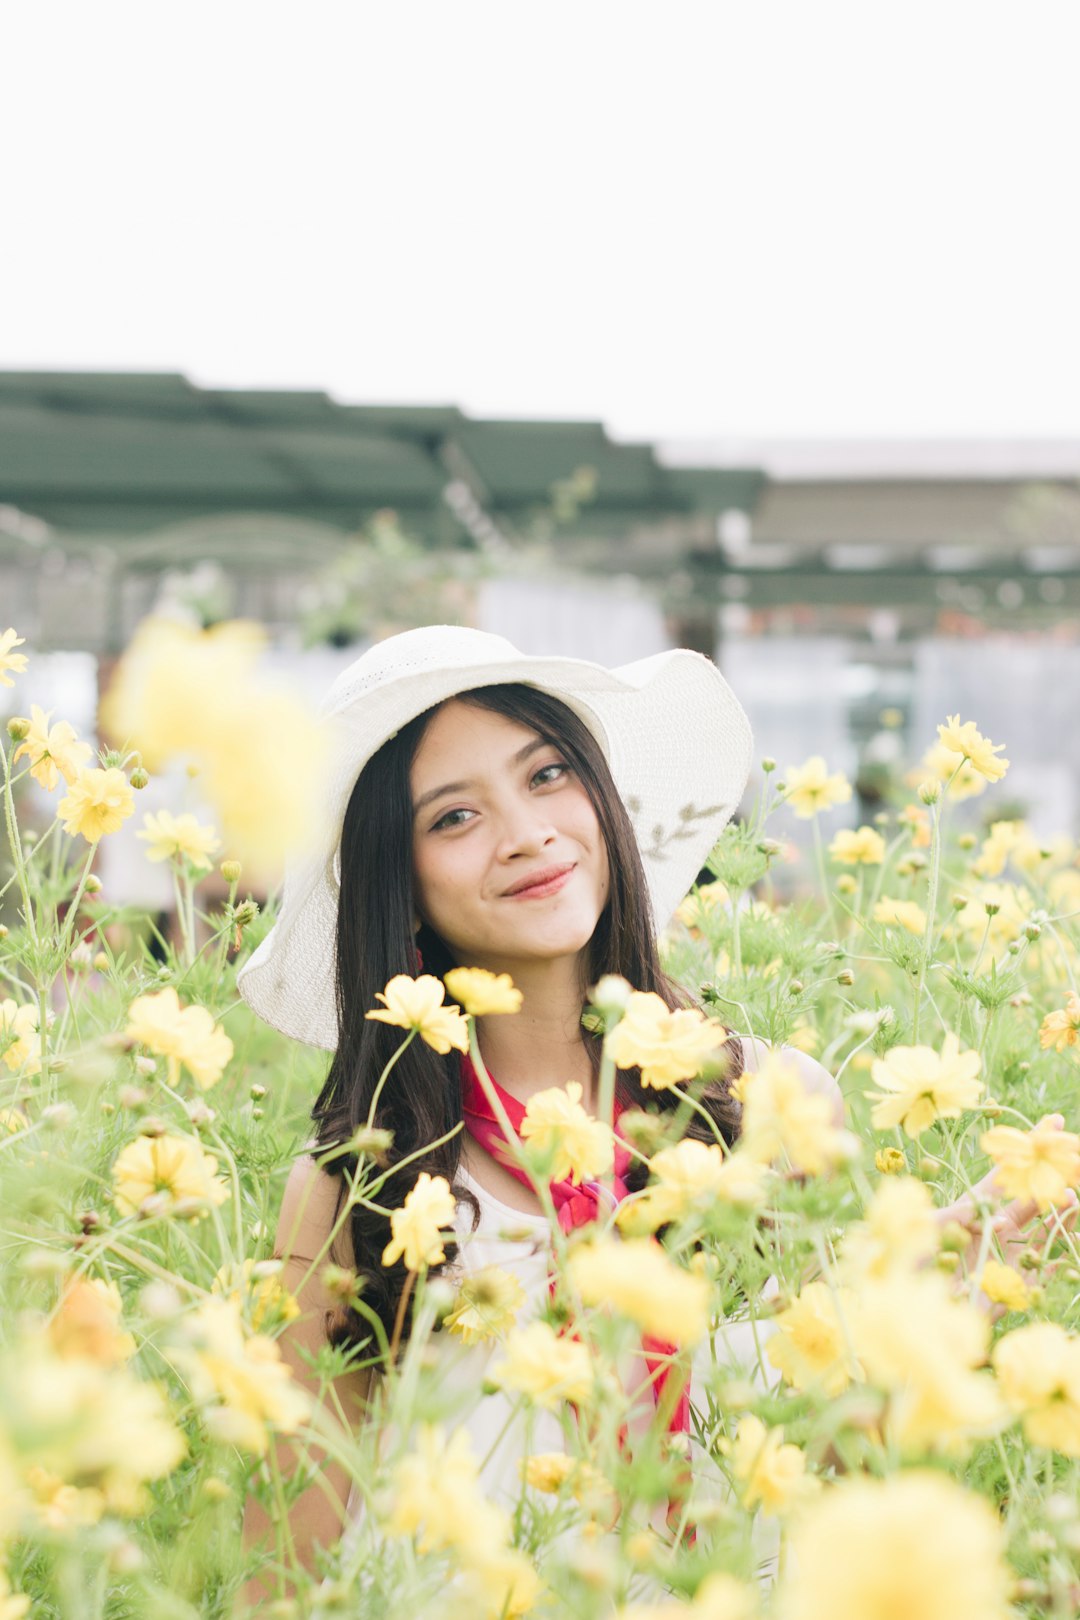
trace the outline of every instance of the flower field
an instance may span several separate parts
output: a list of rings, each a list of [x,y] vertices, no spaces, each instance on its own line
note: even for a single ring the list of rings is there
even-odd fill
[[[377,1321],[351,1368],[378,1371],[377,1423],[344,1426],[334,1392],[350,1357],[325,1345],[300,1382],[275,1342],[299,1310],[273,1248],[288,1169],[306,1143],[327,1056],[279,1037],[238,1001],[235,975],[273,919],[250,898],[309,821],[322,763],[311,716],[259,677],[257,628],[146,626],[123,661],[102,711],[108,744],[101,756],[34,701],[34,670],[14,629],[0,634],[0,682],[15,693],[3,749],[0,960],[0,1174],[4,1262],[0,1391],[0,1620],[219,1616],[246,1612],[245,1584],[259,1570],[273,1615],[672,1617],[706,1620],[977,1620],[1080,1612],[1080,1260],[1073,1223],[1080,1172],[1079,854],[1068,835],[1042,845],[1023,821],[993,815],[1008,761],[971,721],[948,715],[874,825],[835,829],[852,788],[820,758],[760,769],[761,795],[712,853],[711,873],[663,935],[666,967],[701,1003],[676,1012],[619,980],[601,980],[584,1017],[604,1039],[599,1120],[586,1113],[576,1086],[532,1098],[521,1131],[523,1164],[549,1209],[560,1284],[538,1317],[510,1272],[435,1276],[455,1214],[447,1183],[424,1174],[389,1202],[376,1121],[344,1146],[349,1197],[389,1216],[386,1262],[407,1266],[414,1326],[406,1344]],[[435,1350],[446,1342],[484,1355],[485,1389],[561,1425],[563,1448],[529,1455],[512,1505],[489,1500]],[[510,981],[463,968],[449,980],[394,978],[368,1015],[441,1052],[470,1052],[485,1087],[474,1019],[515,1016],[519,997]],[[620,1117],[622,1137],[649,1177],[598,1224],[564,1232],[546,1195],[549,1179],[611,1180],[611,1098],[618,1069],[641,1072],[641,1107]],[[346,1542],[314,1568],[289,1536],[288,1508],[328,1456],[344,1470],[364,1508]],[[134,817],[147,860],[173,873],[175,927],[114,906],[94,869],[100,845]],[[683,1139],[728,1030],[760,1038],[760,1063],[734,1082],[744,1121],[737,1146]],[[656,1424],[631,1436],[623,1366],[645,1335],[668,1345]],[[185,802],[144,816],[137,799],[150,774],[178,760],[214,821]],[[364,1316],[363,1280],[321,1254],[312,1261],[330,1292]],[[249,1493],[273,1526],[261,1552],[240,1533]],[[690,1379],[690,1436],[664,1423]],[[649,1099],[675,1089],[680,1106],[656,1116]],[[813,835],[805,861],[789,839],[802,822]]]

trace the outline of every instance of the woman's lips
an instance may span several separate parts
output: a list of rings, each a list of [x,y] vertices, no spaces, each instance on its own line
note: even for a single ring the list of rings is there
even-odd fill
[[[572,865],[548,878],[512,892],[504,897],[514,900],[522,900],[542,898],[555,894],[562,889],[573,874],[576,868]]]

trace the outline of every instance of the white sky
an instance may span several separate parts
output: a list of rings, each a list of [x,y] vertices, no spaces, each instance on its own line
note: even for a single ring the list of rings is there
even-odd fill
[[[1077,215],[1080,6],[983,0],[776,0],[545,0],[287,0],[139,0],[10,5],[0,26],[3,234],[0,256],[0,368],[178,369],[204,385],[322,388],[347,401],[454,402],[474,414],[600,417],[618,437],[1080,435]]]

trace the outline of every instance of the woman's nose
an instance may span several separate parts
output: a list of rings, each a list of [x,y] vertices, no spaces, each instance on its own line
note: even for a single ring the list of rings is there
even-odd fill
[[[499,849],[499,859],[509,860],[519,856],[536,855],[556,840],[557,832],[548,818],[537,807],[523,806],[505,815]]]

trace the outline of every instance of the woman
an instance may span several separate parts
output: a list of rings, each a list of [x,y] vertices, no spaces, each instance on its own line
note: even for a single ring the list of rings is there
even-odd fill
[[[587,989],[605,974],[617,974],[676,1008],[689,1000],[660,969],[654,936],[680,903],[740,799],[750,764],[751,734],[745,714],[714,666],[698,654],[676,650],[612,672],[584,662],[524,657],[498,636],[436,626],[396,636],[372,649],[338,679],[328,702],[335,757],[326,822],[313,847],[288,873],[279,921],[241,974],[241,991],[258,1013],[291,1036],[335,1049],[327,1080],[313,1111],[318,1154],[344,1142],[370,1117],[380,1075],[403,1039],[402,1031],[366,1016],[394,974],[444,974],[457,964],[509,974],[525,998],[520,1013],[477,1021],[483,1065],[519,1110],[539,1090],[579,1085],[584,1106],[595,1113],[601,1041],[581,1024]],[[456,1250],[450,1245],[444,1268],[456,1279],[494,1263],[520,1280],[532,1314],[547,1283],[542,1210],[533,1189],[491,1154],[461,1121],[484,1107],[470,1064],[413,1039],[379,1093],[373,1123],[393,1134],[387,1164],[410,1161],[380,1192],[380,1203],[399,1206],[421,1171],[447,1178],[459,1200]],[[284,1283],[301,1288],[302,1318],[280,1338],[282,1352],[299,1379],[313,1383],[305,1356],[327,1338],[345,1346],[371,1340],[371,1324],[327,1295],[315,1266],[344,1199],[348,1155],[319,1168],[309,1153],[294,1165],[283,1202],[276,1251],[285,1257]],[[508,1398],[479,1394],[493,1347],[465,1347],[438,1333],[446,1349],[446,1379],[464,1395],[461,1419],[486,1463],[484,1486],[499,1497],[519,1489],[514,1429],[506,1430]],[[356,1205],[330,1258],[358,1269],[365,1303],[391,1336],[400,1317],[407,1335],[410,1309],[403,1261],[380,1263],[390,1236],[387,1218]],[[334,1543],[357,1510],[343,1470],[332,1464],[290,1511],[301,1560],[314,1571],[314,1548]],[[714,1083],[703,1100],[727,1142],[738,1134],[738,1110],[724,1083]],[[336,1383],[346,1420],[361,1423],[369,1381],[356,1371]],[[727,1080],[758,1062],[755,1044],[728,1041]],[[839,1098],[832,1077],[803,1054],[793,1053],[809,1084]],[[561,1425],[551,1416],[530,1439],[535,1451],[562,1449]],[[636,1072],[620,1073],[618,1103],[640,1108],[644,1095]],[[252,1539],[266,1531],[265,1515],[250,1501],[245,1529]],[[673,1109],[677,1093],[649,1093],[649,1107]],[[711,1139],[708,1122],[693,1116],[686,1134]],[[645,1179],[640,1167],[625,1177],[631,1191]]]

